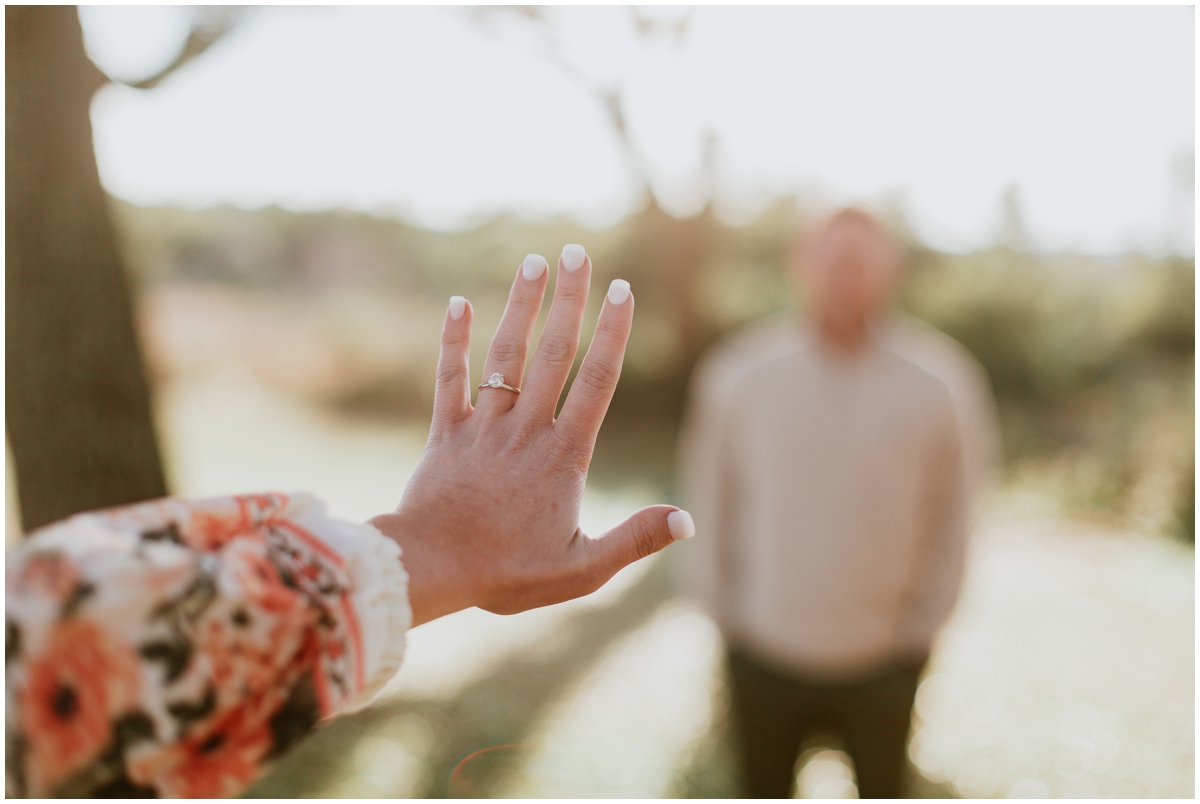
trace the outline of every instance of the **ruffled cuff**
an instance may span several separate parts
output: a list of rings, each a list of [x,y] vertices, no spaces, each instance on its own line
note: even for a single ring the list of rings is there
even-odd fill
[[[6,556],[6,727],[9,745],[21,745],[20,762],[9,761],[8,790],[28,795],[82,797],[105,791],[147,788],[164,797],[222,797],[240,794],[282,750],[322,719],[369,700],[397,672],[412,617],[399,547],[372,527],[329,518],[324,504],[310,495],[254,494],[195,501],[169,498],[78,515],[40,530]]]
[[[413,622],[408,593],[408,577],[401,560],[402,552],[398,544],[370,524],[356,524],[328,517],[325,504],[308,493],[291,496],[286,516],[320,538],[340,555],[352,583],[351,599],[358,616],[361,638],[365,684],[350,707],[360,706],[369,702],[396,674],[403,658],[406,634]]]

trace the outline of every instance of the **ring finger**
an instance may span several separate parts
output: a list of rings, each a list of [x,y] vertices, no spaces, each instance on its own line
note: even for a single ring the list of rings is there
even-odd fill
[[[504,314],[490,345],[481,382],[486,383],[493,374],[501,374],[505,385],[521,388],[525,363],[537,318],[540,311],[548,278],[548,263],[542,255],[530,254],[524,260],[514,281]],[[485,387],[479,390],[476,409],[490,415],[507,412],[515,405],[517,394],[506,389]]]

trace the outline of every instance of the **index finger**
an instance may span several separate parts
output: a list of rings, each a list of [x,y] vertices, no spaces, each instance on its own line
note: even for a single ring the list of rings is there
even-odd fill
[[[625,349],[630,333],[634,308],[634,302],[628,281],[617,279],[612,282],[606,296],[594,336],[566,399],[556,425],[585,440],[579,446],[590,452],[615,390],[621,371]]]

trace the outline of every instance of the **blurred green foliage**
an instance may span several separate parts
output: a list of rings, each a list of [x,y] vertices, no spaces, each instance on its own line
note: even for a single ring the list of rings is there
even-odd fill
[[[639,306],[624,373],[597,449],[593,477],[653,483],[669,492],[674,438],[692,367],[708,345],[747,322],[797,307],[787,270],[789,249],[804,215],[797,199],[784,199],[745,226],[731,226],[706,213],[687,219],[674,218],[654,205],[599,232],[569,220],[527,221],[501,216],[463,231],[437,232],[394,220],[347,212],[296,213],[280,210],[140,208],[113,202],[135,283],[146,292],[162,286],[222,287],[255,301],[288,297],[309,311],[342,302],[320,337],[343,342],[343,368],[334,387],[315,401],[346,414],[427,417],[430,407],[437,332],[412,337],[384,362],[359,359],[372,337],[362,330],[369,305],[396,299],[398,315],[418,316],[424,327],[435,329],[448,295],[465,294],[475,306],[477,323],[472,362],[478,368],[518,264],[528,251],[556,256],[564,243],[583,243],[593,259],[596,290],[618,276],[631,281]],[[1176,532],[1194,540],[1194,260],[1130,255],[1102,258],[1068,254],[1038,256],[1008,244],[965,254],[944,254],[910,242],[909,269],[897,300],[902,308],[953,336],[975,354],[991,377],[1001,409],[1009,487],[1048,490],[1069,511],[1139,519],[1147,529]],[[599,309],[599,291],[589,305],[588,333]]]

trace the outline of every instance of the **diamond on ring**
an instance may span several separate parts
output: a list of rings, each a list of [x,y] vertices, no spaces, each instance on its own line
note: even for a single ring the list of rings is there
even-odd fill
[[[489,388],[502,389],[514,392],[520,395],[520,389],[512,386],[505,383],[503,374],[497,372],[489,375],[486,381],[478,386],[480,389]]]

